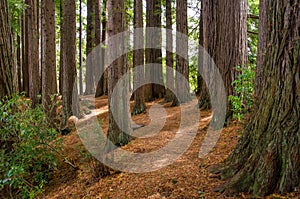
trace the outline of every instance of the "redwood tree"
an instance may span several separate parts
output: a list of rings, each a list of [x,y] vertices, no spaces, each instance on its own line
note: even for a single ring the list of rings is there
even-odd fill
[[[227,96],[234,94],[232,83],[237,75],[237,73],[233,68],[237,66],[245,67],[247,63],[247,0],[224,0],[220,1],[208,0],[203,0],[203,13],[204,35],[204,48],[213,59],[221,74],[225,85]],[[232,114],[230,105],[228,102],[227,118],[230,118]],[[205,65],[208,63],[204,63],[202,70],[205,70]],[[213,84],[213,81],[205,83]]]
[[[113,39],[109,39],[110,38],[119,33],[122,33],[125,29],[125,0],[107,0],[107,27],[108,39],[109,41],[107,49],[108,59],[112,58],[115,54],[119,54],[120,56],[115,60],[108,67],[108,89],[109,111],[109,119],[108,138],[113,144],[117,146],[121,146],[127,144],[129,141],[130,136],[127,134],[130,130],[129,109],[126,100],[128,100],[129,88],[128,81],[127,83],[123,83],[122,87],[119,91],[115,91],[117,97],[112,97],[113,91],[118,82],[121,78],[128,70],[126,62],[126,55],[122,55],[124,53],[125,43],[125,38],[121,37],[117,38],[117,42]],[[117,117],[123,125],[122,130],[116,121]],[[110,145],[108,150],[111,150]],[[126,132],[123,131],[125,128]],[[114,109],[114,114],[113,115],[113,110]]]
[[[236,148],[224,164],[213,170],[221,172],[221,177],[230,179],[221,190],[225,189],[227,193],[242,192],[249,192],[255,195],[263,196],[276,192],[289,192],[295,190],[300,184],[300,95],[300,14],[299,10],[300,6],[300,0],[267,0],[267,10],[273,10],[268,14],[269,26],[266,37],[270,45],[267,45],[266,54],[262,71],[262,76],[264,80],[257,102],[257,106]]]
[[[13,37],[12,36],[10,21],[9,15],[8,4],[7,0],[4,0],[0,2],[0,99],[1,99],[6,96],[11,96],[15,90],[14,82],[13,81],[15,72],[14,53]]]
[[[189,76],[188,55],[188,34],[187,13],[187,0],[182,0],[178,1],[178,0],[176,2],[176,27],[177,31],[176,38],[176,51],[179,51],[176,55],[176,71],[178,72],[175,79],[176,84],[177,96],[178,94],[181,100],[181,103],[184,103],[190,100],[189,92],[189,88],[190,89],[188,84],[184,84],[185,81],[189,82]],[[178,101],[176,97],[173,100],[173,105],[178,105]],[[186,56],[184,57],[180,56],[179,54],[184,55]],[[180,77],[178,74],[181,74]]]
[[[86,52],[87,57],[92,51],[94,47],[95,41],[95,0],[87,0],[87,33]],[[94,78],[95,78],[94,73],[94,67],[92,63],[93,59],[88,59],[90,63],[87,63],[86,66],[86,89],[85,94],[88,95],[93,94],[95,91]]]
[[[79,94],[82,95],[83,93],[83,43],[82,38],[83,34],[82,30],[83,32],[82,15],[82,0],[79,0],[79,44],[78,48],[79,54]]]
[[[63,76],[62,93],[62,103],[63,109],[62,128],[71,115],[79,116],[78,95],[76,79],[77,79],[76,62],[76,4],[76,0],[64,0],[63,7],[63,29],[69,32],[63,31],[62,38],[63,45],[64,47],[62,52],[63,54],[63,71],[62,78]]]
[[[173,31],[172,24],[172,0],[166,0],[166,45],[166,49],[173,49],[173,38],[172,29]],[[167,86],[165,98],[165,102],[172,102],[174,97],[174,94],[170,91],[173,90],[175,88],[174,83],[175,83],[174,79],[174,75],[173,71],[169,70],[166,70],[166,84]],[[171,68],[174,68],[174,61],[173,52],[171,52],[167,50],[166,53],[166,65]]]
[[[98,58],[94,61],[96,61],[95,67],[96,65],[95,75],[95,79],[94,79],[96,87],[96,92],[95,96],[97,97],[101,96],[105,94],[104,83],[104,68],[105,70],[104,63],[104,59],[103,52],[104,48],[101,48],[100,54],[100,59]],[[101,33],[106,35],[105,31],[103,33],[103,29],[105,30],[105,27],[102,27],[102,32],[101,29],[102,20],[101,22],[102,15],[100,7],[100,0],[96,0],[95,7],[95,46],[97,46],[101,44],[103,38],[101,37]]]
[[[263,80],[262,79],[262,72],[264,63],[264,59],[266,51],[267,43],[268,21],[268,17],[267,12],[268,12],[267,7],[267,0],[260,0],[259,7],[259,16],[260,16],[258,36],[259,38],[257,52],[257,59],[256,78],[256,87],[255,91],[256,95],[259,95],[261,88]]]
[[[198,85],[197,93],[198,97],[199,95],[199,100],[198,105],[199,103],[199,108],[204,109],[211,109],[210,96],[206,83],[201,75],[204,75],[204,73],[209,71],[205,70],[204,59],[204,53],[202,49],[204,45],[204,33],[203,14],[203,0],[201,0],[201,8],[199,24],[199,53],[198,51],[199,56],[198,61],[198,70],[199,72],[197,80],[197,87]]]
[[[26,7],[26,16],[25,21],[26,35],[26,39],[25,37],[26,43],[25,45],[26,49],[26,57],[27,55],[26,61],[29,77],[29,97],[31,98],[33,106],[35,106],[38,102],[38,96],[40,87],[39,62],[39,43],[38,22],[38,16],[37,1],[35,0],[26,0],[25,2],[27,6]]]
[[[146,64],[162,64],[162,52],[161,48],[162,42],[162,33],[160,29],[161,27],[161,1],[157,0],[146,0],[146,27],[151,28],[155,27],[155,30],[151,29],[146,29],[146,46],[150,46],[153,48],[147,48],[145,53],[146,55]],[[164,86],[154,84],[150,84],[145,86],[145,101],[151,101],[157,98],[163,98],[165,90]],[[153,81],[159,82],[163,85],[163,81],[162,68],[159,70],[154,69],[150,67],[146,67],[145,74],[147,79]]]
[[[50,97],[57,93],[57,89],[56,66],[56,34],[55,11],[55,1],[42,1],[42,33],[43,31],[42,37],[43,43],[42,41],[43,47],[42,45],[43,50],[42,57],[42,100],[43,107],[46,112],[49,116],[55,116],[56,112],[54,104]]]
[[[143,66],[144,64],[144,37],[142,29],[143,29],[143,4],[142,0],[134,0],[134,29],[135,27],[134,34],[134,49],[139,49],[134,51],[133,58],[133,65],[134,67]],[[144,88],[143,86],[139,88],[134,92],[134,107],[132,113],[134,114],[138,114],[144,112],[146,108],[144,94]],[[144,78],[145,74],[143,69],[138,71],[141,73],[137,74],[135,73],[133,79],[134,77],[134,89],[136,89],[136,87],[137,83],[142,81]]]

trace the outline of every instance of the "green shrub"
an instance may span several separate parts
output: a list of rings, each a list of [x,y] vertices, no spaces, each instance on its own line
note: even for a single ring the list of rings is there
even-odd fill
[[[57,148],[59,144],[56,141],[58,133],[54,129],[50,128],[45,115],[41,107],[38,107],[34,109],[30,108],[30,102],[23,97],[15,95],[10,100],[0,101],[0,175],[0,192],[4,193],[12,197],[33,198],[43,190],[43,185],[46,183],[50,176],[51,171],[57,167],[57,160],[53,150]]]
[[[234,88],[235,94],[230,96],[229,97],[229,102],[231,103],[233,111],[233,118],[237,119],[240,121],[246,113],[248,113],[250,109],[251,109],[253,105],[253,101],[254,87],[255,87],[254,83],[255,73],[254,69],[250,67],[242,67],[238,66],[237,65],[236,70],[240,72],[240,75],[237,76],[236,80],[233,81],[232,85]]]

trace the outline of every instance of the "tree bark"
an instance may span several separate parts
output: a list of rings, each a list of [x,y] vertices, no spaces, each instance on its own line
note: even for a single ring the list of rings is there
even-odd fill
[[[15,88],[14,81],[13,83],[15,73],[14,52],[13,38],[12,36],[8,6],[8,4],[7,0],[3,0],[0,4],[0,71],[0,100],[4,98],[5,96],[9,97],[15,92]]]
[[[203,14],[203,1],[201,0],[201,10],[199,24],[199,44],[200,48],[199,47],[198,70],[199,72],[197,80],[198,84],[198,88],[197,95],[199,96],[199,100],[198,105],[200,109],[210,109],[211,107],[210,99],[210,95],[208,90],[206,82],[203,79],[201,75],[202,73],[203,75],[205,71],[206,72],[204,63],[205,63],[204,59],[204,55],[202,49],[204,46],[204,33]]]
[[[146,28],[154,27],[158,29],[154,30],[146,30],[146,46],[150,46],[153,48],[146,48],[146,64],[162,64],[162,52],[161,48],[162,42],[162,33],[160,29],[161,27],[161,1],[155,0],[147,0],[146,11]],[[160,70],[154,70],[151,66],[146,68],[145,74],[147,79],[153,82],[160,82],[161,85],[155,84],[150,84],[145,86],[145,101],[151,101],[157,98],[163,98],[165,91],[163,79],[162,73],[162,69]]]
[[[95,47],[101,44],[101,14],[100,0],[96,0],[95,3],[95,12],[94,10],[95,16],[95,42],[94,47]],[[94,73],[94,84],[96,87],[100,79],[100,76],[104,69],[104,67],[105,66],[101,65],[101,57],[99,56],[95,58],[95,65],[96,65]],[[103,83],[102,81],[101,83]]]
[[[245,67],[247,63],[247,0],[225,0],[216,2],[212,0],[203,0],[203,21],[205,29],[204,30],[204,47],[214,61],[222,76],[226,90],[227,97],[234,93],[232,83],[237,75],[238,73],[233,68],[237,66]],[[232,112],[230,103],[228,103],[227,114],[227,120],[231,118]],[[205,82],[210,84],[214,82]],[[205,63],[203,67],[205,67]]]
[[[62,99],[63,113],[61,126],[64,128],[70,116],[74,115],[79,117],[79,105],[77,84],[76,55],[76,48],[77,50],[76,43],[76,0],[64,0],[63,9],[63,29],[68,31],[68,35],[64,30],[62,37],[62,41],[64,45],[63,54],[63,76]]]
[[[64,19],[63,17],[64,7],[63,2],[64,4],[64,0],[60,0],[60,55],[59,76],[59,92],[62,96],[63,90],[63,81],[64,66],[63,68],[64,62],[64,45],[63,36],[65,35],[64,31],[64,27],[63,23]]]
[[[22,46],[21,48],[22,44],[22,37],[21,35],[17,35],[17,45],[18,43],[17,52],[17,73],[18,85],[16,91],[18,93],[23,91],[22,88],[23,87],[22,84]],[[20,25],[21,27],[22,20],[20,17],[19,21],[20,19]]]
[[[105,94],[105,90],[104,85],[105,87],[104,68],[105,70],[104,63],[104,48],[101,48],[100,54],[100,60],[97,60],[97,65],[96,63],[97,68],[96,72],[95,81],[99,81],[97,82],[94,83],[97,84],[95,97],[96,96],[97,97],[103,96]],[[100,12],[100,4],[99,0],[97,0],[96,3],[96,8],[95,6],[96,12],[95,10],[96,16],[95,22],[96,26],[96,31],[95,35],[96,39],[96,46],[100,45],[103,40],[103,35],[101,38],[101,32],[102,34],[106,34],[105,31],[105,27],[103,27],[103,23],[101,19],[103,17],[103,13]],[[101,30],[101,24],[102,26],[102,33]],[[104,32],[103,30],[104,28]]]
[[[106,14],[106,10],[107,0],[103,0],[103,3],[102,8],[103,6],[102,15],[102,42],[105,46],[106,36],[107,23]],[[107,68],[104,72],[104,76],[100,77],[104,79],[103,85],[104,95],[108,95],[108,73]],[[102,52],[102,56],[104,59],[105,55],[105,47],[103,47]],[[105,65],[105,60],[103,59],[102,58],[101,63],[104,67]]]
[[[255,95],[258,96],[261,90],[262,84],[263,84],[262,73],[265,55],[266,51],[267,43],[268,21],[268,16],[267,11],[268,13],[267,6],[267,0],[260,0],[259,9],[259,15],[260,17],[258,31],[258,36],[259,38],[257,50],[257,59],[256,78],[256,84]]]
[[[166,0],[166,45],[166,49],[173,49],[173,38],[172,29],[173,31],[172,22],[172,0]],[[174,73],[170,70],[166,70],[166,84],[167,86],[166,93],[164,101],[167,102],[172,102],[174,98],[174,94],[170,91],[175,89]],[[174,61],[173,52],[171,52],[167,50],[166,53],[166,63],[167,67],[174,68]]]
[[[177,94],[178,94],[180,99],[180,103],[184,103],[189,101],[190,99],[190,89],[189,84],[185,84],[184,82],[189,82],[189,77],[188,54],[188,37],[187,14],[187,0],[179,0],[181,1],[176,1],[176,27],[177,31],[176,38],[176,51],[178,51],[176,54],[176,69],[178,73],[177,73],[175,81]],[[179,102],[177,98],[173,98],[173,106],[178,105],[179,105]],[[179,50],[183,56],[184,54],[185,56],[186,57],[179,56]],[[180,76],[177,74],[181,74]],[[180,34],[177,33],[182,33]]]
[[[26,18],[25,12],[23,10],[22,25],[22,64],[22,91],[26,93],[25,94],[28,98],[29,96],[29,83],[28,62],[27,57],[28,59],[27,52],[27,46],[26,48],[27,43],[28,35],[27,31]]]
[[[35,0],[26,0],[27,7],[26,8],[26,24],[27,34],[26,45],[28,70],[29,76],[29,97],[31,98],[32,102],[32,106],[35,107],[38,103],[38,96],[40,88],[40,84],[39,55],[39,39],[38,28],[37,30],[38,25],[37,14],[38,16],[37,1]]]
[[[129,108],[127,104],[129,89],[128,82],[125,82],[122,86],[123,89],[117,91],[116,96],[119,97],[112,98],[113,91],[116,85],[123,75],[127,72],[126,55],[122,55],[114,61],[108,68],[108,89],[109,111],[109,119],[108,138],[114,145],[119,146],[125,145],[129,142],[130,136],[126,133],[130,133]],[[107,0],[107,29],[108,37],[111,37],[125,30],[125,0]],[[121,37],[118,41],[119,47],[111,46],[114,41],[110,41],[107,45],[108,45],[107,52],[109,59],[116,53],[119,54],[124,52],[124,47],[125,38]],[[116,122],[115,118],[119,118],[119,119],[122,124],[122,130]],[[112,109],[114,109],[116,114],[113,115]],[[108,151],[113,149],[109,146],[108,146]]]
[[[82,18],[82,0],[79,0],[79,94],[82,95],[83,95],[83,50],[82,33],[83,29]]]
[[[262,71],[262,76],[265,81],[262,85],[261,92],[257,101],[258,105],[254,111],[250,121],[246,127],[245,131],[236,148],[224,164],[219,166],[219,170],[223,178],[229,178],[228,182],[221,190],[225,189],[227,193],[244,192],[249,192],[256,196],[264,196],[276,192],[283,193],[295,190],[300,184],[300,120],[300,60],[299,56],[300,52],[300,15],[299,11],[300,5],[300,1],[267,0],[267,10],[273,10],[268,14],[269,26],[266,37],[268,41],[273,45],[267,45],[266,54]]]
[[[86,52],[87,57],[92,51],[94,47],[95,43],[95,0],[87,0],[87,33]],[[92,59],[86,59],[90,61],[90,63],[87,63],[86,66],[86,89],[85,94],[87,95],[94,94],[95,92],[94,78],[95,78],[94,70],[94,66],[92,62],[95,61]]]
[[[56,34],[55,11],[55,2],[50,0],[42,1],[42,41],[43,46],[42,62],[42,104],[45,111],[48,116],[52,119],[55,117],[56,111],[55,105],[53,100],[53,96],[57,93],[57,88],[56,65]]]
[[[138,49],[133,52],[133,67],[144,66],[144,32],[142,31],[143,27],[143,4],[142,0],[135,0],[134,3],[134,29],[135,27],[134,34],[134,49]],[[133,76],[133,90],[137,89],[134,93],[134,102],[135,100],[134,107],[132,113],[133,115],[139,114],[144,112],[146,108],[144,94],[144,87],[137,88],[138,83],[143,81],[145,75],[144,70],[143,68],[142,70],[138,70],[139,74],[134,73]]]

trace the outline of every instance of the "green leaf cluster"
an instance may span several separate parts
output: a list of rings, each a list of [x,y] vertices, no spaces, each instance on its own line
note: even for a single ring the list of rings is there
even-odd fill
[[[39,107],[32,109],[29,101],[22,96],[15,95],[11,99],[0,102],[0,177],[0,192],[5,194],[6,196],[10,195],[14,198],[32,198],[43,191],[43,186],[50,177],[51,172],[57,167],[57,160],[53,149],[59,149],[60,143],[56,141],[58,134],[54,129],[50,128],[47,118],[41,107]]]
[[[232,106],[233,112],[233,117],[238,120],[242,120],[245,114],[249,112],[253,105],[253,100],[255,84],[254,82],[255,76],[255,69],[250,67],[243,67],[237,66],[235,69],[241,74],[237,76],[237,78],[233,81],[232,85],[234,88],[235,94],[228,97],[230,99],[228,99]]]

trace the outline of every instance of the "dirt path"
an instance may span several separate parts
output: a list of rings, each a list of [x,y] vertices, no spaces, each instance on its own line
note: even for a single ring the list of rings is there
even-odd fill
[[[148,173],[133,174],[127,173],[115,173],[103,179],[98,179],[93,177],[93,169],[94,162],[75,132],[67,136],[63,137],[64,141],[64,148],[63,153],[77,165],[79,169],[75,170],[66,164],[62,164],[59,169],[55,172],[53,178],[46,187],[46,191],[43,198],[106,198],[162,198],[226,198],[219,193],[212,192],[213,187],[225,183],[213,177],[205,170],[209,166],[220,162],[225,159],[237,143],[239,130],[240,132],[242,127],[236,126],[228,127],[223,130],[218,143],[208,156],[200,159],[198,155],[201,143],[206,133],[206,129],[211,117],[211,112],[201,112],[201,118],[198,132],[189,149],[177,160],[172,164],[162,169]],[[122,149],[134,152],[146,153],[160,149],[173,139],[179,127],[180,119],[180,107],[170,107],[170,104],[163,104],[167,113],[166,123],[161,132],[149,138],[139,138],[134,140]],[[99,98],[96,103],[96,108],[102,107],[92,112],[92,114],[99,114],[98,117],[102,124],[104,131],[106,131],[108,123],[107,98]],[[147,113],[132,117],[133,121],[138,124],[142,124],[146,125],[150,123],[149,115]],[[152,103],[147,104],[148,108],[156,103],[160,103],[160,100]],[[237,198],[243,198],[242,194]]]

